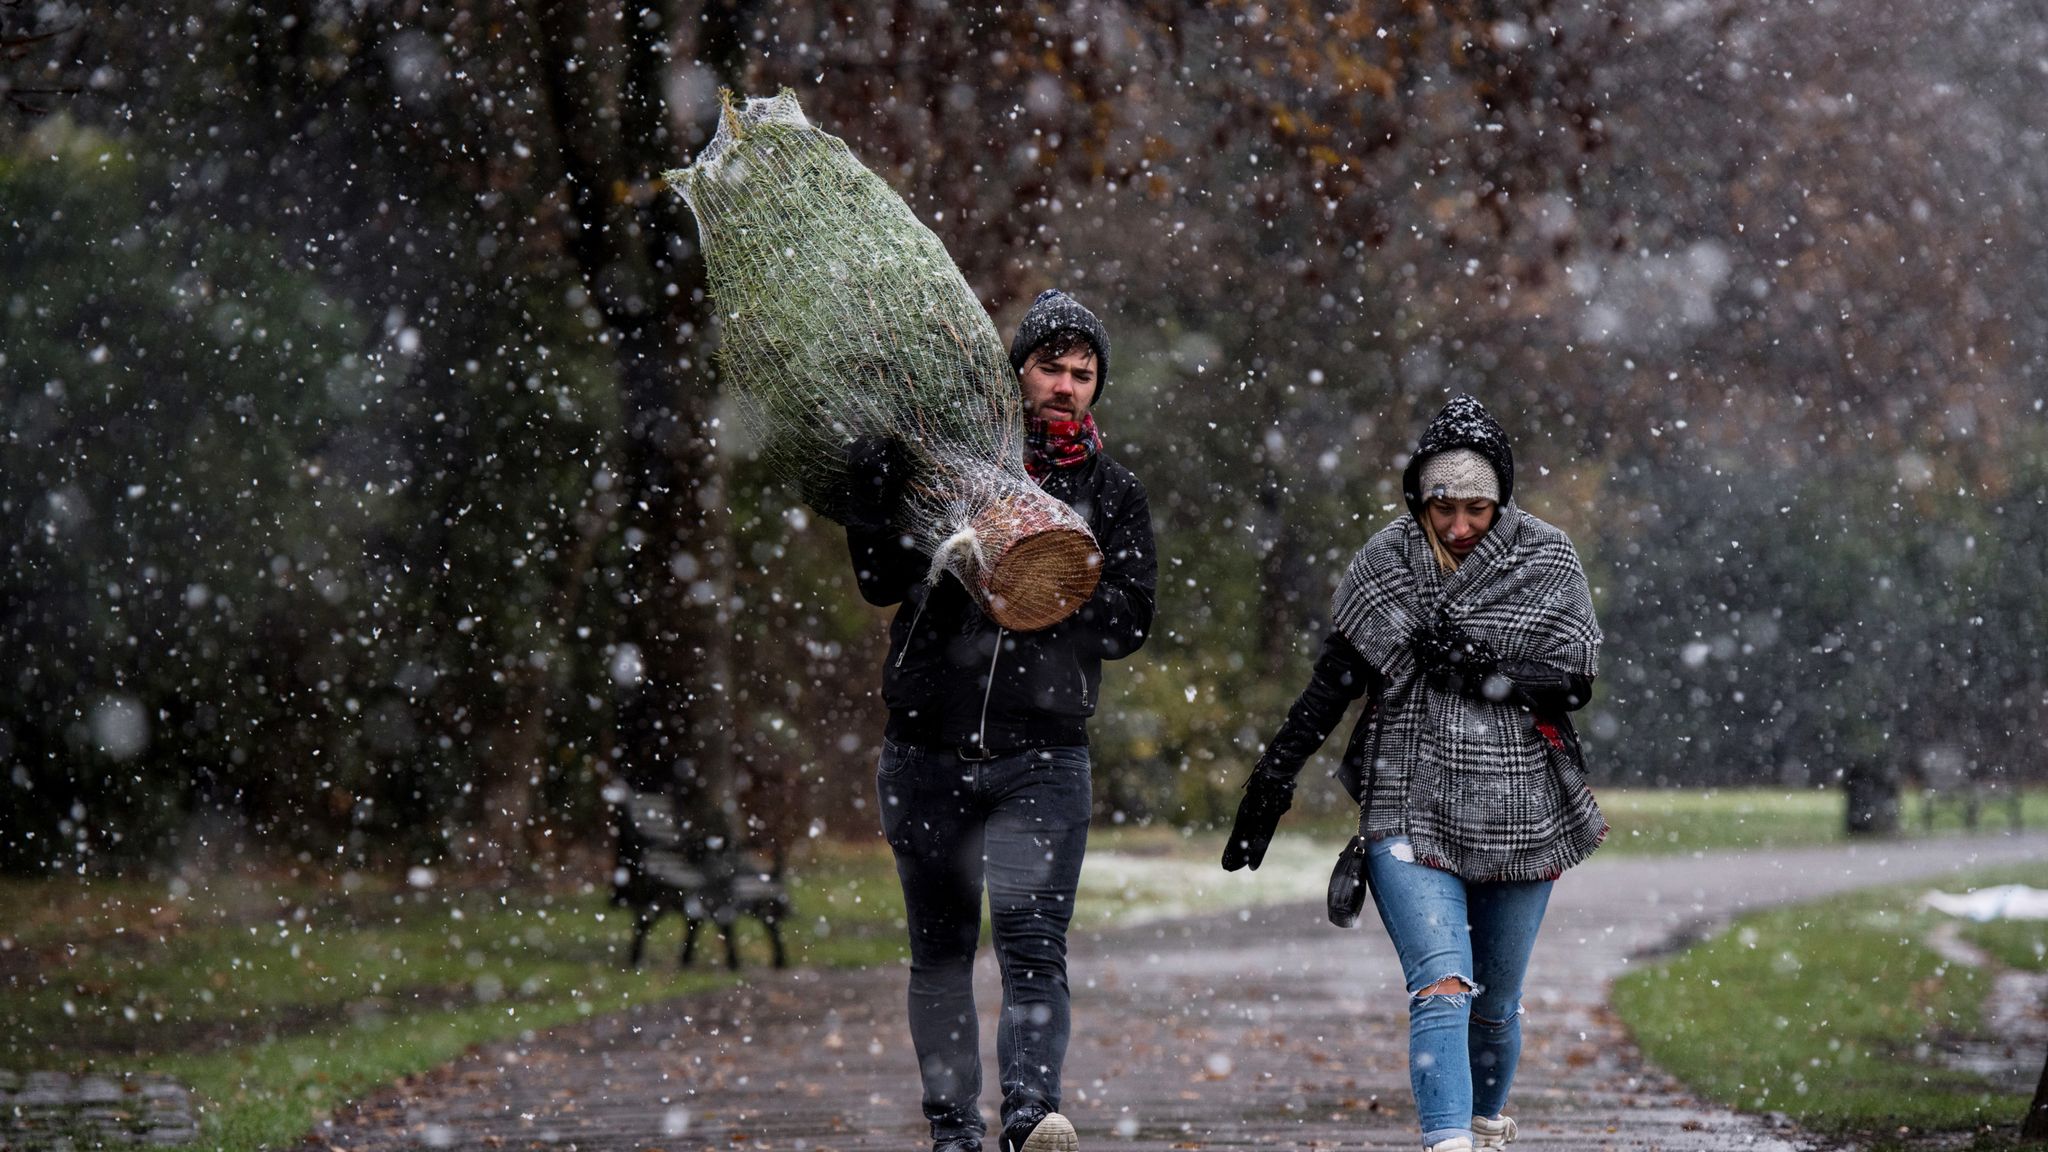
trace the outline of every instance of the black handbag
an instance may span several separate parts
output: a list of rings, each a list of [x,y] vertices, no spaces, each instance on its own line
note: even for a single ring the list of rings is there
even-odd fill
[[[1327,913],[1330,922],[1342,929],[1356,926],[1369,891],[1366,873],[1369,839],[1362,833],[1353,837],[1339,856],[1329,881],[1327,896]]]
[[[1361,793],[1358,831],[1339,855],[1329,881],[1326,899],[1326,912],[1331,924],[1341,928],[1355,928],[1370,890],[1367,875],[1367,861],[1371,842],[1368,834],[1372,796],[1376,783],[1378,764],[1376,740],[1371,749],[1372,755]],[[1378,701],[1375,701],[1365,722],[1377,724]]]

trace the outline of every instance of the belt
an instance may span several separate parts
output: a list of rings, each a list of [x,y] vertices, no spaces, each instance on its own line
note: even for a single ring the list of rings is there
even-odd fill
[[[921,733],[914,735],[899,730],[887,737],[899,744],[919,748],[929,753],[942,754],[951,753],[966,762],[985,762],[1027,750],[1027,748],[991,749],[976,739],[954,743],[948,743],[938,738],[936,732],[928,737]]]
[[[980,763],[1009,753],[994,750],[979,740],[962,740],[958,742],[946,742],[938,730],[938,724],[898,724],[891,718],[891,730],[884,733],[897,743],[941,754],[949,752],[970,763]]]

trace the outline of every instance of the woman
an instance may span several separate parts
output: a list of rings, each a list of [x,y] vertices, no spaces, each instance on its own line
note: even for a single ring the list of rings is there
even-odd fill
[[[1339,776],[1361,808],[1360,831],[1332,879],[1332,919],[1355,919],[1358,901],[1340,908],[1347,868],[1358,868],[1399,955],[1410,996],[1410,1071],[1425,1148],[1440,1152],[1502,1147],[1515,1136],[1515,1123],[1502,1114],[1519,1052],[1521,983],[1554,879],[1597,848],[1608,828],[1585,782],[1580,747],[1567,714],[1588,702],[1601,638],[1582,568],[1565,534],[1514,505],[1512,454],[1503,429],[1476,400],[1459,395],[1430,423],[1402,477],[1409,514],[1375,534],[1353,559],[1334,597],[1333,625],[1311,677],[1248,782],[1223,859],[1224,868],[1258,867],[1304,761],[1321,746],[1354,699],[1369,700],[1342,759]]]

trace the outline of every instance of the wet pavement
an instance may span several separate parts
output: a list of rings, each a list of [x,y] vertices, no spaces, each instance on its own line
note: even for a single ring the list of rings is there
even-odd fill
[[[166,1075],[71,1075],[51,1071],[24,1073],[0,1071],[0,1149],[33,1148],[47,1152],[71,1152],[75,1149],[139,1146],[156,1147],[183,1145],[200,1139],[189,1091]]]
[[[1418,1143],[1404,1062],[1406,997],[1391,947],[1370,914],[1357,931],[1330,928],[1317,906],[1289,905],[1076,936],[1072,949],[1076,1029],[1065,1072],[1067,1111],[1087,1148],[1156,1150],[1266,1147],[1412,1149]],[[865,971],[757,972],[745,987],[632,1012],[483,1051],[371,1099],[340,1117],[317,1138],[348,1149],[453,1148],[842,1150],[926,1148],[911,1050],[903,1022],[904,968]],[[1520,1149],[1789,1150],[1803,1144],[1800,1132],[1769,1120],[1701,1104],[1644,1062],[1604,1006],[1607,984],[1641,960],[1751,908],[2048,855],[2048,835],[2024,834],[1705,857],[1598,857],[1559,882],[1526,986],[1525,1055],[1508,1111],[1521,1121]],[[996,977],[985,959],[979,976],[985,1054],[992,1043]]]

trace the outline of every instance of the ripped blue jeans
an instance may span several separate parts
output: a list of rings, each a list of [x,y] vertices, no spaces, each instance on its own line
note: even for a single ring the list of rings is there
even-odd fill
[[[1375,905],[1398,953],[1410,999],[1410,1073],[1425,1147],[1455,1136],[1470,1136],[1472,1116],[1497,1116],[1505,1104],[1521,1048],[1520,1001],[1524,976],[1553,885],[1551,881],[1473,883],[1415,861],[1407,837],[1392,837],[1372,844],[1366,871]],[[1458,993],[1423,994],[1448,979],[1462,988]]]

